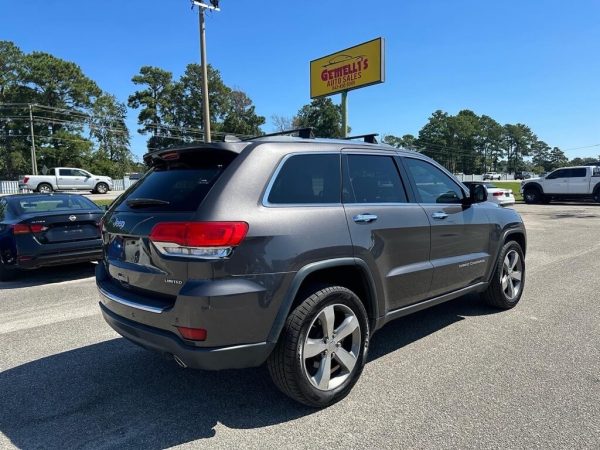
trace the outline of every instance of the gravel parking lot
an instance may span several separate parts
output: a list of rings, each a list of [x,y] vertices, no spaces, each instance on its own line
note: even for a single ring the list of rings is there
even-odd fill
[[[120,338],[101,319],[93,277],[93,265],[39,270],[20,280],[0,285],[0,448],[164,448],[169,446],[224,448],[598,448],[600,440],[600,239],[600,204],[553,204],[549,205],[516,205],[528,229],[527,279],[524,297],[514,310],[498,313],[471,295],[391,323],[373,337],[368,365],[355,388],[345,400],[321,412],[298,405],[274,389],[264,368],[216,373],[185,370]]]

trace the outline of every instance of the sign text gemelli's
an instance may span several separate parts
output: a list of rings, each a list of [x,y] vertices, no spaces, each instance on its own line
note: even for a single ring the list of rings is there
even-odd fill
[[[383,40],[379,38],[328,56],[311,61],[311,98],[329,95],[339,92],[349,90],[384,81],[383,58]]]

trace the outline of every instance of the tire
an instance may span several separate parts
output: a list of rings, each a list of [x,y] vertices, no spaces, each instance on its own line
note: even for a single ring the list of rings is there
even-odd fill
[[[508,241],[501,249],[491,281],[483,296],[484,301],[494,307],[501,309],[510,309],[517,305],[522,295],[525,284],[525,261],[522,249],[518,243],[514,241]]]
[[[14,269],[7,269],[4,263],[0,258],[0,281],[8,281],[12,280],[16,278],[18,274],[18,271]]]
[[[323,408],[344,398],[350,391],[361,375],[366,359],[370,331],[366,312],[362,303],[355,293],[346,288],[338,286],[321,287],[304,299],[289,315],[277,345],[267,363],[272,380],[281,391],[293,399],[307,406]],[[305,358],[306,353],[315,354]],[[345,334],[339,340],[340,332]],[[334,332],[338,332],[337,339]]]
[[[52,193],[53,191],[53,189],[51,185],[47,183],[40,183],[37,187],[37,189],[36,190],[41,193]]]
[[[598,203],[600,203],[600,188],[598,188],[594,191],[593,196],[593,200]]]
[[[536,204],[541,202],[542,198],[542,194],[538,188],[534,187],[528,187],[530,188],[525,188],[524,191],[523,195],[524,199],[527,204]]]
[[[108,192],[109,188],[107,184],[105,183],[98,183],[95,187],[94,191],[99,194],[105,194]]]
[[[540,203],[545,204],[550,204],[552,199],[551,197],[546,195],[542,195],[540,202]]]

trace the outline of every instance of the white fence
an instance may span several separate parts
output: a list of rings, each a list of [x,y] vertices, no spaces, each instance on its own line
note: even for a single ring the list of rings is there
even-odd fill
[[[28,189],[20,190],[18,181],[0,181],[0,194],[15,194],[25,192],[32,192]],[[133,183],[127,176],[123,179],[113,180],[113,191],[122,191],[128,188]]]
[[[483,175],[471,174],[464,174],[458,173],[460,174],[455,174],[455,175],[459,180],[464,181],[483,181]],[[513,181],[514,179],[514,174],[501,174],[501,180],[508,181]]]

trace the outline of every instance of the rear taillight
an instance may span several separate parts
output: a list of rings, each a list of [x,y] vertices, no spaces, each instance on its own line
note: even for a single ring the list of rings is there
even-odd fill
[[[494,192],[493,195],[494,197],[503,196],[504,196],[505,193],[503,192]]]
[[[24,177],[23,179],[23,183],[25,183],[25,184],[29,181],[29,177]]]
[[[249,228],[247,222],[163,222],[155,225],[152,229],[149,238],[163,254],[174,256],[182,256],[213,259],[223,258],[230,255],[234,247],[239,245],[244,240]]]
[[[32,225],[24,224],[15,224],[13,227],[13,234],[16,235],[35,233],[39,233],[48,229],[49,228],[41,224],[30,224]]]

